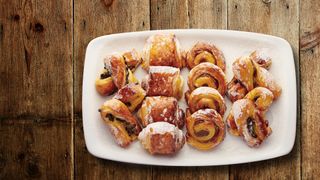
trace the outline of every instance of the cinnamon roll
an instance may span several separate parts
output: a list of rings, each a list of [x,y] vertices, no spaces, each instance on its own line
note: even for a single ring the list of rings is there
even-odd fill
[[[187,139],[187,143],[196,148],[202,150],[208,150],[213,148],[220,144],[224,139],[225,135],[225,125],[222,118],[218,112],[216,110],[212,109],[200,109],[191,115],[187,117],[186,121],[187,133],[186,137]]]
[[[151,36],[148,38],[143,50],[143,61],[142,66],[145,70],[149,70],[149,66],[170,66],[178,68],[182,68],[184,65],[184,60],[182,57],[180,49],[180,45],[178,40],[174,34],[164,35],[166,34],[158,34]]]
[[[225,71],[225,59],[222,52],[215,46],[211,44],[201,42],[197,42],[187,54],[186,60],[188,68],[191,69],[195,67],[197,65],[204,62],[208,62],[216,65],[222,69],[222,71]]]
[[[122,147],[126,147],[134,140],[135,140],[141,129],[136,119],[131,113],[125,104],[120,101],[116,99],[112,99],[107,101],[106,101],[99,110],[102,120],[106,123],[115,139],[116,143]]]
[[[182,95],[183,87],[183,79],[181,75],[180,77],[180,70],[177,68],[166,66],[151,66],[149,70],[149,72],[148,76],[144,79],[142,83],[142,87],[146,90],[148,96],[167,96],[174,97],[178,99],[180,99]]]
[[[142,87],[138,84],[131,83],[126,85],[120,89],[119,90],[114,97],[114,98],[119,100],[123,102],[128,108],[131,112],[133,112],[138,108],[141,106],[142,102],[146,95],[146,92],[141,88]]]
[[[225,114],[226,107],[225,102],[223,98],[218,91],[212,88],[208,87],[200,87],[191,92],[191,94],[186,96],[186,100],[189,107],[191,113],[193,113],[198,110],[201,109],[207,109],[205,108],[215,109],[223,118],[224,112]]]
[[[141,131],[138,138],[143,146],[150,154],[154,154],[171,155],[176,153],[184,146],[185,142],[185,138],[183,132],[178,128],[173,125],[166,122],[157,122],[155,123],[149,124],[148,126]]]
[[[220,94],[224,96],[226,91],[226,81],[224,72],[217,66],[211,63],[205,62],[194,67],[190,72],[188,76],[188,86],[190,91],[192,91],[197,88],[199,87],[206,86],[211,87],[218,90]]]
[[[246,142],[248,146],[253,147],[257,147],[270,135],[272,131],[269,126],[268,121],[264,119],[263,115],[261,115],[260,111],[256,109],[254,102],[248,99],[242,99],[236,101],[233,105],[230,113],[227,118],[227,125],[230,133],[237,136],[242,136]]]
[[[95,84],[96,89],[98,93],[104,96],[110,95],[114,92],[116,88],[114,84],[112,79],[111,74],[107,69],[103,69],[98,79],[96,79]]]
[[[182,129],[185,123],[183,110],[179,108],[178,102],[176,98],[170,97],[159,96],[155,96],[153,97],[146,97],[142,104],[141,108],[140,109],[137,114],[143,127],[145,127],[149,124],[156,122],[161,122],[161,121],[170,123]]]

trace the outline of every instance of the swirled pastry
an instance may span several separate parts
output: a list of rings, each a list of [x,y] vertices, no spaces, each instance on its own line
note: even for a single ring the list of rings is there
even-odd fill
[[[158,154],[169,155],[173,154],[177,152],[182,148],[185,143],[185,138],[183,132],[178,128],[173,125],[166,122],[158,122],[150,124],[148,126],[141,131],[138,138],[145,149],[151,154]]]
[[[226,91],[226,81],[224,72],[217,66],[211,63],[205,62],[196,66],[192,69],[191,70],[188,76],[188,86],[190,91],[192,91],[197,88],[199,87],[206,86],[211,87],[218,90],[221,95],[224,96]]]
[[[245,97],[247,99],[249,99],[254,102],[258,110],[259,109],[261,111],[265,111],[271,106],[274,97],[272,92],[266,88],[262,87],[256,87],[248,93]]]
[[[250,147],[257,147],[270,135],[272,131],[268,124],[268,121],[264,119],[264,118],[256,108],[254,102],[248,99],[242,99],[236,101],[233,105],[230,113],[227,118],[227,125],[230,133],[237,136],[242,136],[246,142]]]
[[[226,108],[225,102],[223,98],[217,90],[209,87],[200,87],[192,91],[190,95],[186,95],[186,100],[189,107],[190,112],[193,113],[198,110],[201,109],[205,109],[207,108],[214,109],[222,116],[224,115]]]
[[[196,148],[202,150],[208,150],[213,148],[220,144],[224,139],[225,135],[225,125],[222,118],[218,112],[216,110],[212,109],[200,109],[191,115],[187,117],[186,121],[187,133],[186,137],[187,139],[187,143]]]
[[[167,122],[177,126],[182,129],[185,123],[184,120],[184,115],[183,111],[179,107],[177,99],[170,97],[159,96],[156,96],[152,97],[146,97],[142,104],[142,105],[140,109],[137,114],[143,127],[145,127],[149,124],[156,122]]]
[[[103,69],[98,79],[96,79],[95,84],[96,89],[98,93],[104,96],[112,94],[115,90],[116,88],[114,84],[110,73],[107,69]]]
[[[224,72],[225,70],[225,59],[222,52],[216,47],[213,45],[207,43],[199,42],[195,44],[189,52],[188,51],[186,56],[187,61],[187,65],[189,69],[191,69],[195,67],[197,65],[204,62],[208,62],[216,65],[222,69]]]
[[[108,126],[117,144],[121,146],[122,147],[126,147],[134,140],[135,140],[141,129],[136,119],[131,113],[124,103],[116,99],[113,99],[106,101],[99,110],[102,119]]]
[[[123,55],[127,68],[128,68],[133,72],[135,71],[138,66],[139,66],[142,61],[142,59],[139,53],[134,49],[130,51],[124,53]]]
[[[166,66],[151,66],[149,70],[149,75],[144,79],[142,83],[142,87],[146,90],[148,96],[167,96],[174,97],[178,99],[180,99],[182,95],[183,85],[183,79],[180,75],[180,70],[177,68]]]
[[[178,68],[182,68],[184,65],[184,60],[182,57],[180,49],[180,45],[178,40],[174,34],[164,35],[166,34],[158,34],[151,36],[148,38],[143,50],[143,61],[142,66],[145,70],[149,70],[149,66],[170,66]]]
[[[142,87],[138,84],[131,83],[126,85],[120,89],[119,90],[114,97],[114,98],[119,100],[123,102],[128,108],[131,112],[133,112],[138,108],[139,108],[142,103],[142,102],[146,95],[146,92],[141,88]]]

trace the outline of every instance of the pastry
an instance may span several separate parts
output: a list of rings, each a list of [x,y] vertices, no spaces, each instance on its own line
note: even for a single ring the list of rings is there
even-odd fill
[[[240,81],[234,77],[233,77],[231,81],[227,84],[227,90],[226,94],[228,98],[229,98],[231,102],[235,102],[236,100],[243,99],[247,93],[248,92],[246,88],[242,85]]]
[[[138,138],[145,149],[151,154],[156,154],[169,155],[173,154],[177,152],[182,148],[185,143],[185,138],[183,132],[178,128],[173,125],[166,122],[158,122],[150,124],[148,126],[141,131]]]
[[[268,70],[272,64],[272,61],[270,57],[265,54],[265,52],[261,51],[254,51],[250,54],[250,58],[254,61],[261,67],[262,67]]]
[[[212,109],[200,109],[187,117],[186,121],[187,133],[186,137],[187,141],[188,144],[198,149],[203,150],[208,150],[213,148],[220,144],[224,139],[225,135],[225,125],[222,118],[218,112],[216,110]]]
[[[199,87],[206,86],[211,87],[218,90],[221,95],[224,96],[226,91],[226,86],[227,86],[224,72],[217,66],[211,63],[205,62],[196,66],[192,69],[191,70],[188,76],[188,86],[190,91],[192,91],[197,88]]]
[[[146,95],[146,93],[141,87],[139,84],[130,83],[124,86],[120,89],[119,90],[114,97],[114,98],[119,100],[123,102],[128,108],[131,112],[133,112],[138,108],[139,108],[142,102]]]
[[[218,91],[212,88],[208,87],[199,87],[193,91],[189,94],[186,94],[186,100],[190,110],[191,114],[200,109],[205,109],[207,108],[214,109],[223,117],[224,114],[226,109],[225,101]]]
[[[146,70],[148,70],[150,66],[170,66],[178,68],[182,68],[184,65],[184,60],[181,55],[180,46],[179,42],[174,34],[158,34],[151,36],[148,38],[143,50],[143,60],[142,67]]]
[[[182,129],[185,123],[184,120],[184,115],[183,111],[179,107],[177,99],[170,97],[159,96],[155,96],[153,97],[146,97],[142,104],[141,108],[140,109],[137,114],[143,127],[145,127],[149,124],[153,123],[154,122],[160,122],[162,121],[167,122],[176,126]]]
[[[249,99],[255,103],[256,108],[260,110],[261,111],[267,111],[267,110],[271,105],[273,101],[274,97],[272,92],[266,88],[262,87],[257,87],[252,90],[243,98],[248,99]]]
[[[124,53],[123,55],[127,68],[128,68],[133,72],[135,71],[138,66],[139,66],[142,61],[142,59],[139,53],[134,49],[130,51]]]
[[[235,101],[230,112],[227,118],[227,125],[230,133],[236,136],[242,136],[246,142],[248,146],[253,147],[257,147],[270,135],[272,131],[268,124],[268,121],[264,119],[264,118],[260,111],[256,109],[254,102],[248,99],[243,99]]]
[[[107,101],[106,101],[99,110],[102,120],[106,123],[115,139],[116,143],[122,147],[127,147],[131,142],[137,138],[137,136],[141,130],[137,120],[136,119],[131,113],[125,104],[120,101],[116,99],[112,99]]]
[[[149,70],[149,72],[148,76],[144,79],[142,83],[142,87],[146,90],[148,96],[167,96],[174,97],[178,99],[180,99],[182,95],[183,85],[183,80],[181,76],[180,75],[180,70],[177,68],[166,66],[151,66]]]
[[[104,96],[105,96],[112,94],[115,90],[116,88],[114,84],[112,79],[111,74],[107,69],[103,69],[98,79],[96,79],[95,84],[96,89],[98,93]]]
[[[200,42],[199,42],[195,44],[189,52],[187,52],[186,59],[186,63],[189,69],[191,69],[195,67],[197,65],[204,62],[208,62],[216,65],[222,69],[222,71],[225,71],[225,59],[222,52],[216,47],[214,45],[206,43]]]

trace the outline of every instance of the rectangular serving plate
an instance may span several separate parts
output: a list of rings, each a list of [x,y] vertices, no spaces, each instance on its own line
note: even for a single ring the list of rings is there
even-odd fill
[[[94,39],[88,44],[85,59],[83,78],[83,93],[82,97],[83,117],[83,125],[86,145],[89,152],[93,155],[100,158],[123,162],[152,165],[173,166],[205,166],[224,165],[251,162],[269,159],[285,155],[291,151],[294,145],[296,129],[296,109],[297,105],[296,78],[295,68],[293,55],[291,47],[287,41],[281,38],[273,36],[255,33],[225,30],[211,30],[197,29],[181,30],[165,30],[134,32],[108,35],[99,37]],[[128,148],[124,149],[120,147],[116,144],[106,126],[101,119],[98,110],[103,102],[113,97],[102,97],[96,92],[94,84],[99,72],[103,67],[103,60],[106,55],[115,52],[121,52],[128,51],[134,48],[141,52],[145,42],[149,36],[158,33],[162,33],[167,34],[172,33],[176,34],[183,50],[188,50],[197,42],[201,41],[214,44],[223,51],[226,61],[227,68],[226,73],[226,77],[229,82],[233,75],[231,68],[235,58],[246,55],[255,50],[262,50],[268,54],[272,59],[272,65],[270,71],[276,80],[282,87],[282,94],[278,100],[272,104],[271,108],[267,113],[267,118],[273,131],[270,137],[258,148],[249,148],[241,138],[232,136],[227,131],[225,139],[221,144],[214,149],[209,151],[199,151],[186,144],[180,152],[173,156],[151,155],[146,151],[142,147],[138,141],[131,144]],[[140,67],[135,73],[136,77],[140,80],[147,74]],[[186,80],[189,71],[185,68],[180,72],[185,80],[184,85],[184,93],[187,89]],[[231,102],[225,97],[227,107],[227,111],[223,119],[225,119],[230,110]],[[186,104],[183,97],[178,104],[185,110]]]

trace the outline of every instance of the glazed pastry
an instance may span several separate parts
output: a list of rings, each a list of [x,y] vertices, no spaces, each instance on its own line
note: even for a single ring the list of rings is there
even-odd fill
[[[198,42],[198,43],[194,45],[192,49],[188,52],[187,53],[186,62],[189,69],[195,68],[194,67],[197,65],[204,62],[208,62],[216,65],[222,69],[224,72],[225,70],[225,59],[222,52],[216,47],[213,45],[201,42]]]
[[[268,121],[264,119],[263,115],[256,109],[254,102],[248,99],[243,99],[236,101],[233,105],[229,115],[227,118],[227,125],[230,133],[237,136],[242,136],[246,142],[250,147],[257,147],[270,135],[272,131],[268,124]]]
[[[155,96],[153,97],[146,97],[142,104],[142,105],[140,109],[137,114],[143,127],[145,127],[149,124],[155,122],[160,122],[162,121],[167,122],[176,126],[180,128],[180,129],[183,128],[184,124],[185,124],[184,119],[184,114],[181,108],[180,110],[179,108],[177,99],[170,97],[159,96]]]
[[[250,54],[250,58],[258,64],[259,66],[264,68],[268,70],[272,64],[272,62],[271,58],[266,55],[263,51],[254,51]]]
[[[196,89],[189,95],[186,95],[186,100],[189,107],[190,112],[193,113],[200,109],[205,109],[207,108],[214,109],[223,117],[224,114],[226,109],[226,106],[223,98],[218,91],[212,88],[208,87],[200,87]]]
[[[131,113],[125,104],[120,101],[116,99],[112,99],[107,101],[106,101],[99,110],[102,119],[108,126],[117,144],[121,146],[122,147],[127,147],[131,142],[137,138],[137,136],[141,130],[137,120],[136,119]]]
[[[150,124],[148,126],[141,131],[138,138],[145,149],[151,154],[156,154],[169,155],[174,154],[180,150],[183,146],[185,143],[185,138],[183,132],[178,128],[173,125],[166,122],[158,122]]]
[[[124,57],[121,55],[115,53],[115,54],[108,56],[105,60],[105,67],[110,70],[113,81],[115,85],[118,89],[122,88],[123,86],[129,83],[136,83],[138,82],[136,78],[134,76],[130,69],[127,68]]]
[[[103,69],[98,79],[96,79],[95,84],[96,89],[98,93],[104,96],[110,95],[114,92],[116,88],[114,84],[110,73],[107,69]]]
[[[197,88],[199,87],[206,86],[211,87],[218,90],[221,95],[224,96],[226,91],[226,81],[224,72],[217,66],[211,63],[205,62],[194,67],[190,72],[188,76],[188,86],[190,91],[192,91]]]
[[[142,103],[142,102],[146,95],[146,92],[141,88],[142,87],[138,84],[131,83],[126,85],[120,89],[119,90],[114,97],[114,98],[119,100],[123,102],[128,108],[131,112],[133,112],[138,108],[139,108]]]
[[[231,81],[228,83],[227,88],[227,94],[226,92],[227,97],[232,101],[230,102],[234,102],[239,99],[243,99],[247,93],[248,92],[246,88],[241,84],[241,82],[234,77],[233,77]]]
[[[134,49],[131,51],[127,52],[126,51],[123,55],[127,68],[128,68],[133,72],[135,71],[138,66],[139,66],[142,61],[142,59],[139,53]]]
[[[224,139],[225,135],[225,125],[222,118],[218,112],[216,110],[212,109],[201,109],[192,114],[192,115],[188,116],[186,120],[187,134],[186,136],[188,144],[198,149],[203,150],[208,150],[213,148],[220,144]]]
[[[149,66],[170,66],[178,68],[182,68],[184,65],[184,60],[181,55],[180,46],[179,42],[174,34],[164,35],[166,34],[158,34],[151,36],[148,38],[143,50],[143,61],[142,66],[145,70],[149,70]]]
[[[148,96],[167,96],[174,97],[178,99],[180,99],[182,95],[183,85],[183,80],[181,76],[180,75],[180,70],[177,68],[166,66],[151,66],[149,70],[149,75],[144,79],[142,83],[142,87],[146,90]]]
[[[267,111],[267,109],[271,106],[274,97],[272,92],[266,88],[262,87],[256,87],[248,93],[245,97],[245,99],[249,99],[255,103],[256,108],[260,110],[261,111]]]
[[[248,90],[246,91],[251,91],[254,87],[254,78],[255,68],[250,58],[246,56],[238,58],[233,64],[232,69],[232,70],[234,74],[234,77],[241,82],[241,84]]]

